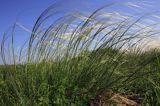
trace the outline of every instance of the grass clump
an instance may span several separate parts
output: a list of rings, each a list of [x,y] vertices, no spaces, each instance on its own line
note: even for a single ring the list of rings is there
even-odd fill
[[[139,25],[142,19],[143,20],[144,16],[135,17],[133,16],[115,18],[113,22],[111,17],[101,17],[103,16],[101,12],[105,7],[98,9],[88,16],[83,15],[79,13],[68,14],[56,20],[48,26],[43,25],[44,22],[53,15],[54,12],[51,6],[43,12],[37,20],[32,30],[32,33],[29,39],[22,47],[17,58],[15,55],[14,40],[14,36],[12,36],[11,45],[11,54],[9,58],[13,60],[13,64],[7,64],[6,45],[5,46],[6,36],[3,37],[1,44],[1,55],[4,65],[0,66],[0,76],[1,95],[0,97],[2,106],[15,105],[33,106],[42,105],[74,106],[79,106],[90,105],[90,102],[102,93],[111,91],[115,93],[128,94],[139,94],[137,98],[141,99],[139,103],[142,104],[159,105],[159,65],[160,54],[159,51],[146,52],[139,50],[135,50],[136,46],[140,44],[144,37],[148,37],[158,33],[151,25],[143,27]],[[134,51],[127,51],[130,47]],[[27,50],[23,48],[27,46]],[[147,32],[142,30],[147,29]]]

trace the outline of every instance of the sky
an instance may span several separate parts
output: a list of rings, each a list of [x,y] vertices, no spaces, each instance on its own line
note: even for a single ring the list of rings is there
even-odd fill
[[[0,0],[0,31],[5,31],[9,26],[13,25],[13,23],[17,21],[16,20],[20,21],[19,20],[24,22],[24,24],[30,24],[35,20],[37,16],[41,14],[40,13],[50,5],[55,2],[53,1],[55,0],[46,0],[42,2],[39,1],[41,0]]]
[[[9,31],[13,24],[17,23],[20,25],[17,27],[20,27],[16,30],[15,39],[20,42],[16,44],[20,46],[29,35],[30,37],[30,33],[26,31],[23,30],[25,30],[24,28],[31,30],[36,20],[41,13],[48,7],[53,4],[55,4],[55,8],[61,8],[62,10],[69,11],[86,11],[86,12],[95,10],[96,9],[101,6],[115,2],[117,2],[120,4],[122,4],[124,2],[133,2],[138,1],[138,2],[141,7],[145,7],[145,9],[142,9],[142,11],[147,13],[148,12],[156,11],[160,11],[160,0],[0,0],[0,41],[1,43],[3,33]],[[125,6],[117,5],[112,8],[111,9],[115,11],[119,11],[123,12],[128,13],[136,12],[136,7],[135,7],[131,9],[127,9]]]
[[[99,6],[100,7],[101,5],[108,4],[112,2],[116,2],[135,1],[137,0],[0,0],[0,34],[2,34],[4,32],[17,21],[31,28],[36,19],[40,14],[43,10],[44,10],[49,6],[55,3],[61,3],[60,7],[61,6],[63,8],[68,8],[76,10],[76,9],[80,9],[87,10],[92,9]],[[153,6],[148,9],[149,10],[158,10],[160,7],[160,0],[145,0],[147,2]],[[124,8],[122,7],[117,8],[120,9],[124,11],[128,11],[126,9],[122,9]],[[143,0],[139,0],[139,1],[143,1]],[[94,8],[91,8],[92,7]]]
[[[0,32],[1,34],[5,31],[17,21],[18,21],[24,24],[24,25],[32,27],[33,24],[36,19],[40,14],[45,9],[52,4],[59,2],[61,3],[61,7],[63,8],[78,9],[82,9],[87,10],[92,9],[91,7],[95,8],[96,7],[113,2],[117,2],[132,1],[137,1],[135,0],[0,0]],[[147,10],[152,10],[156,9],[155,10],[160,8],[160,0],[145,0],[145,1],[150,3],[153,6]],[[124,11],[128,11],[124,9],[123,10]],[[144,0],[139,0],[139,1],[143,1]],[[118,8],[122,10],[122,8]]]

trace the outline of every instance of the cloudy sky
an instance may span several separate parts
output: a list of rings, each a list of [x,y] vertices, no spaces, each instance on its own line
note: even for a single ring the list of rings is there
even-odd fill
[[[35,20],[40,14],[45,9],[52,4],[57,3],[57,7],[61,7],[61,8],[73,10],[84,10],[88,11],[94,9],[103,5],[108,4],[112,2],[117,2],[122,3],[127,1],[134,2],[138,1],[142,8],[147,7],[146,11],[151,11],[158,10],[159,12],[160,6],[160,0],[0,0],[0,33],[2,33],[5,31],[17,21],[18,21],[31,28]],[[127,12],[127,9],[124,8],[124,6],[120,6],[117,8],[115,8],[115,11],[117,11],[116,9]],[[142,5],[145,4],[147,5]],[[148,5],[150,6],[147,6]]]
[[[15,38],[18,42],[17,41],[17,46],[22,44],[30,35],[30,32],[36,20],[41,13],[48,7],[53,4],[54,4],[55,8],[60,9],[64,12],[75,11],[91,12],[102,6],[113,3],[117,3],[112,7],[111,6],[110,11],[121,12],[128,14],[132,14],[140,12],[141,13],[151,13],[156,11],[160,11],[160,0],[0,0],[0,41],[2,40],[2,36],[4,32],[8,32],[13,25],[14,24],[16,23],[19,28],[17,29],[15,34]],[[156,47],[159,46],[159,40],[155,40],[149,45],[156,45]],[[152,21],[156,21],[158,20],[154,20]]]

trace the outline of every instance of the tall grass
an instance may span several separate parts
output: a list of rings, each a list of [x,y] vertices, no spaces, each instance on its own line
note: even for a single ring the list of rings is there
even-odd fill
[[[11,50],[9,46],[7,51],[11,53],[10,57],[7,56],[6,44],[7,36],[4,35],[1,44],[1,50],[0,54],[4,64],[0,68],[1,102],[2,106],[15,105],[34,106],[39,105],[82,106],[87,105],[99,95],[103,93],[108,92],[111,90],[116,93],[123,93],[127,94],[132,93],[139,94],[143,99],[144,103],[158,103],[159,97],[155,97],[154,102],[147,102],[153,98],[154,98],[149,91],[153,91],[150,87],[153,85],[144,85],[149,82],[146,77],[154,78],[159,70],[159,64],[157,64],[157,59],[159,60],[159,51],[153,51],[153,53],[143,51],[136,47],[146,39],[151,36],[159,34],[159,33],[155,27],[159,24],[151,24],[144,26],[142,22],[149,14],[141,15],[125,16],[121,15],[117,18],[113,17],[117,14],[111,13],[104,13],[104,9],[110,6],[106,6],[98,9],[91,14],[73,13],[67,14],[51,22],[50,18],[58,12],[52,10],[55,9],[51,6],[43,12],[37,20],[32,30],[32,33],[29,39],[20,49],[18,57],[15,55],[14,36],[14,28],[13,28],[11,40]],[[13,60],[12,64],[7,64],[8,58]],[[50,21],[49,26],[43,24],[48,20]],[[144,98],[145,93],[150,93],[146,95],[150,97]],[[140,93],[139,90],[145,90]],[[23,48],[27,47],[27,49]]]

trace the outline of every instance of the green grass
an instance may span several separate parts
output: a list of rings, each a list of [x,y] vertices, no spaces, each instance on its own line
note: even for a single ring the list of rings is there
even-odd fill
[[[48,105],[69,106],[86,106],[99,95],[105,92],[112,91],[115,93],[128,94],[135,94],[139,96],[136,98],[141,98],[140,104],[145,106],[148,105],[158,106],[160,97],[160,82],[160,53],[158,50],[154,50],[146,52],[136,48],[140,41],[147,37],[154,35],[153,33],[148,33],[150,32],[159,33],[153,29],[151,25],[144,27],[139,27],[139,22],[144,19],[144,16],[139,16],[138,18],[134,18],[131,16],[122,20],[116,20],[110,24],[108,18],[102,19],[99,15],[104,8],[100,8],[87,17],[89,18],[84,20],[79,19],[84,15],[76,14],[72,14],[66,15],[51,23],[52,24],[42,31],[43,24],[50,15],[50,7],[40,15],[33,28],[32,33],[29,39],[22,47],[17,58],[14,43],[14,27],[11,38],[11,43],[6,51],[7,43],[6,43],[7,37],[5,34],[1,43],[1,50],[0,54],[4,64],[0,66],[0,101],[3,106],[44,106]],[[7,56],[7,52],[11,53],[9,59],[13,60],[12,64],[8,64]],[[70,26],[74,24],[76,26],[71,30]],[[129,52],[125,50],[129,48],[134,48]],[[144,32],[144,28],[151,28]],[[63,38],[67,36],[67,40]],[[23,48],[27,46],[27,50]],[[77,18],[73,15],[79,16]]]

